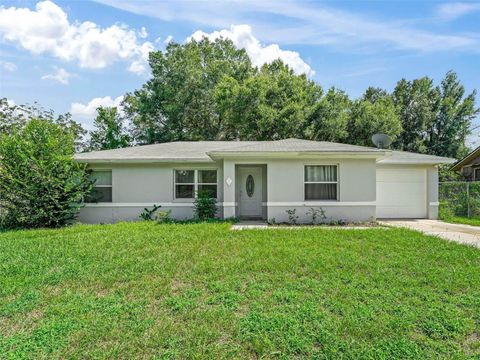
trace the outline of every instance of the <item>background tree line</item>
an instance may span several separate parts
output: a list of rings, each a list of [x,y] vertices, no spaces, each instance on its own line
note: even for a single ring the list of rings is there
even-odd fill
[[[205,38],[200,41],[192,41],[184,44],[170,43],[165,50],[150,53],[151,78],[139,89],[125,96],[121,110],[114,108],[98,108],[93,131],[85,138],[86,133],[68,114],[60,116],[57,121],[75,132],[77,150],[103,150],[141,144],[188,140],[274,140],[292,137],[323,141],[331,141],[370,146],[373,133],[386,133],[392,137],[394,149],[459,158],[469,152],[465,141],[472,129],[472,121],[480,112],[475,103],[476,91],[466,95],[465,89],[453,71],[448,72],[438,86],[428,77],[411,80],[401,79],[391,93],[371,86],[359,99],[350,99],[345,92],[334,87],[325,90],[317,83],[302,75],[297,75],[281,61],[277,60],[260,68],[253,67],[245,51],[236,48],[230,40],[219,39],[212,42]],[[14,125],[20,125],[35,111],[45,118],[53,118],[53,113],[29,106],[9,107],[5,100],[0,105],[0,132],[8,131]],[[20,120],[11,113],[27,113]]]
[[[170,43],[165,52],[151,52],[150,59],[152,78],[138,90],[126,95],[124,102],[125,118],[130,122],[129,135],[132,142],[140,144],[185,140],[272,140],[294,137],[315,140],[343,142],[371,146],[371,135],[378,132],[387,133],[394,139],[394,149],[460,158],[468,151],[465,141],[471,130],[472,121],[479,112],[475,104],[476,91],[467,95],[455,72],[448,72],[440,84],[435,85],[432,79],[425,77],[410,81],[403,79],[398,82],[392,93],[376,88],[368,88],[359,99],[351,100],[345,92],[333,87],[327,90],[304,75],[297,75],[279,60],[258,69],[253,67],[245,51],[237,49],[230,40],[217,40],[213,42],[205,39],[184,44]]]

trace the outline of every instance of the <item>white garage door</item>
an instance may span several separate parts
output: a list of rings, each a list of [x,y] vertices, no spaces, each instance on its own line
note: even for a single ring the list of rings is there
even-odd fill
[[[426,195],[427,188],[426,183],[426,169],[404,166],[386,166],[384,167],[377,167],[377,183],[376,187],[377,195],[377,218],[427,218]]]

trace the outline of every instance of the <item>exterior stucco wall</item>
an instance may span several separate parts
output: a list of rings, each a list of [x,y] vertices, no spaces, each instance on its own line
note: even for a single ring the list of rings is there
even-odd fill
[[[235,166],[235,162],[230,160],[223,160],[223,174],[222,185],[224,188],[224,203],[223,209],[224,217],[227,218],[235,217],[237,212],[236,201],[236,183]]]
[[[298,160],[272,160],[267,163],[268,213],[268,219],[283,222],[289,220],[286,210],[295,209],[300,222],[311,222],[311,217],[305,213],[312,207],[317,209],[321,207],[325,212],[328,220],[368,221],[375,218],[376,180],[376,164],[374,159],[344,160],[346,159]],[[338,201],[304,201],[304,165],[338,165]]]
[[[172,217],[179,219],[193,218],[193,200],[174,199],[174,169],[218,169],[218,217],[237,217],[238,207],[236,168],[241,165],[254,164],[262,166],[263,172],[262,176],[264,193],[263,203],[264,209],[264,219],[274,219],[278,222],[288,221],[286,210],[295,209],[300,222],[311,222],[311,217],[306,213],[311,207],[324,209],[328,220],[366,221],[376,218],[376,177],[377,165],[374,159],[325,159],[309,160],[299,158],[295,159],[257,159],[253,162],[242,159],[232,159],[208,163],[132,164],[96,164],[89,167],[93,169],[112,169],[113,203],[89,204],[80,211],[79,220],[86,223],[106,223],[118,221],[137,221],[143,209],[154,204],[162,204],[161,210],[172,210]],[[304,165],[338,165],[338,201],[304,201]],[[427,200],[428,218],[435,219],[438,215],[438,170],[434,165],[423,166],[427,171]],[[226,179],[232,180],[228,185]]]
[[[305,204],[299,204],[297,205],[293,204],[289,206],[268,206],[268,212],[269,220],[279,223],[286,222],[290,222],[286,210],[296,209],[296,216],[298,216],[298,223],[312,223],[312,217],[307,213],[311,208],[318,209],[321,207],[325,212],[326,217],[325,222],[337,221],[360,222],[371,221],[375,219],[375,213],[376,209],[375,205],[363,206],[356,206],[343,205],[339,206],[319,205],[313,204],[309,205]],[[321,220],[317,218],[317,222]]]
[[[304,165],[338,165],[338,174],[339,184],[338,186],[339,202],[368,202],[375,201],[376,195],[376,165],[375,160],[371,159],[347,160],[275,160],[267,162],[268,202],[293,202],[304,201]]]
[[[323,159],[307,160],[302,158],[292,159],[262,159],[248,160],[237,158],[239,159],[224,159],[224,184],[225,188],[224,205],[224,216],[238,216],[237,178],[235,168],[241,166],[262,165],[267,175],[262,177],[266,189],[264,203],[266,211],[263,218],[280,222],[288,221],[286,210],[296,209],[299,217],[299,222],[310,222],[312,218],[305,213],[311,208],[323,208],[326,212],[327,220],[367,221],[375,218],[376,180],[376,163],[374,159]],[[339,197],[337,201],[304,201],[304,165],[339,165],[339,180],[338,191]],[[232,181],[230,186],[226,185],[227,178]]]
[[[139,206],[135,204],[127,204],[123,203],[119,205],[114,205],[88,206],[80,210],[78,220],[83,223],[112,223],[120,221],[136,221],[140,220],[139,215],[148,205],[154,205],[152,204],[145,204],[145,206]],[[189,219],[193,217],[193,206],[170,206],[167,204],[162,206],[161,211],[166,211],[171,210],[171,217],[177,219]]]
[[[88,167],[92,169],[112,170],[112,203],[87,204],[80,212],[78,221],[88,223],[106,223],[118,221],[129,221],[138,220],[140,214],[145,207],[150,207],[154,204],[162,205],[161,211],[172,210],[171,217],[179,219],[193,218],[193,200],[183,199],[174,199],[174,169],[217,169],[218,191],[218,203],[223,202],[223,167],[221,162],[211,163],[182,163],[160,164],[95,164]],[[218,216],[223,217],[223,211],[220,206]]]

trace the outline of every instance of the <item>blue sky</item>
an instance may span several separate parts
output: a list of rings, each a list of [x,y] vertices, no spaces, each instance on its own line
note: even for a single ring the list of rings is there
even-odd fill
[[[60,113],[69,111],[87,127],[91,126],[95,108],[99,105],[117,105],[122,95],[139,87],[148,77],[147,54],[153,49],[162,50],[170,39],[182,43],[190,37],[208,36],[212,38],[222,35],[231,38],[237,46],[245,48],[254,63],[259,65],[280,56],[299,73],[305,73],[324,87],[337,86],[356,98],[370,85],[392,90],[399,79],[431,76],[437,83],[449,69],[455,70],[469,92],[480,86],[480,2],[402,1],[160,1],[145,0],[44,1],[0,1],[0,95],[16,103],[37,102]],[[476,142],[478,137],[476,132],[469,141]]]

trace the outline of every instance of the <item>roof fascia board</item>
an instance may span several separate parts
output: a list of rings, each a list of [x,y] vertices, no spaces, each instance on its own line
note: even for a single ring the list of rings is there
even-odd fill
[[[430,160],[393,160],[389,160],[385,162],[382,160],[377,162],[378,165],[429,165],[448,164],[452,164],[452,161],[446,160],[436,160],[438,161]]]
[[[180,158],[158,159],[141,159],[143,158],[137,159],[82,159],[74,158],[74,160],[80,163],[101,163],[126,164],[149,163],[214,163],[213,159],[196,159]]]

